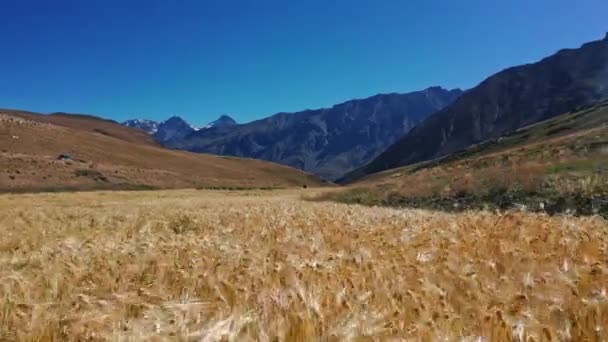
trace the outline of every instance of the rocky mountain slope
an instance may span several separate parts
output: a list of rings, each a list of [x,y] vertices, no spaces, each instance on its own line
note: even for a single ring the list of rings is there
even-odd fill
[[[181,139],[187,136],[196,131],[196,128],[191,125],[179,116],[173,116],[166,120],[159,123],[156,131],[153,135],[154,139],[158,142],[162,144],[172,140]]]
[[[608,34],[605,39],[588,43],[577,49],[565,49],[536,63],[510,68],[493,75],[471,90],[462,95],[454,104],[431,116],[367,165],[342,178],[341,182],[352,182],[371,173],[441,157],[464,149],[471,145],[508,134],[522,127],[574,110],[580,106],[591,104],[600,100],[608,95]]]
[[[245,124],[206,130],[193,131],[186,135],[180,136],[174,135],[169,139],[155,135],[156,139],[168,147],[196,152],[247,157],[271,161],[298,168],[321,176],[328,179],[334,179],[374,158],[426,117],[450,104],[463,93],[458,89],[446,90],[436,86],[425,90],[404,94],[382,94],[365,99],[349,101],[326,109],[310,110],[294,113],[280,113],[264,119]]]
[[[473,209],[523,209],[551,214],[568,212],[579,215],[600,215],[608,218],[608,100],[570,112],[524,127],[509,135],[474,145],[462,151],[437,159],[375,173],[347,187],[341,192],[330,192],[320,197],[350,203],[403,207],[410,207],[449,211],[467,211]]]

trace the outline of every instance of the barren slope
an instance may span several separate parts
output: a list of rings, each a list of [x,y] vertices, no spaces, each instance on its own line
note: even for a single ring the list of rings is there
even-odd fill
[[[317,179],[303,172],[275,164],[254,160],[220,157],[167,150],[140,139],[141,132],[127,128],[111,122],[83,116],[73,117],[62,115],[49,117],[31,113],[7,114],[0,113],[0,189],[6,191],[29,190],[166,188],[203,187],[282,187],[320,184]],[[75,160],[69,161],[56,160],[60,154],[68,154]]]
[[[31,120],[39,122],[53,124],[70,128],[92,132],[110,136],[126,141],[151,145],[156,146],[158,145],[151,136],[142,131],[128,128],[113,121],[94,116],[81,114],[54,113],[47,115],[42,115],[35,113],[24,111],[0,109],[0,113],[2,113],[23,118],[27,120]]]

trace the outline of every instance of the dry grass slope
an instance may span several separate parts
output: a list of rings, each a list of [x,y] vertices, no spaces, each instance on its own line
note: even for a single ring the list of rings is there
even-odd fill
[[[17,113],[0,111],[0,191],[28,191],[112,189],[231,187],[286,187],[321,184],[319,179],[307,173],[280,165],[251,159],[229,158],[163,149],[142,139],[143,132],[125,127],[109,121],[83,116],[52,115],[48,116],[21,112]],[[61,161],[56,159],[59,154],[70,154],[74,161]]]
[[[308,202],[299,199],[303,192],[287,191],[261,192],[164,191],[136,193],[114,192],[0,196],[0,340],[39,341],[155,340],[210,341],[388,341],[392,340],[531,341],[604,341],[608,339],[608,222],[598,217],[579,218],[519,213],[500,215],[480,211],[457,214]]]
[[[129,128],[121,125],[116,122],[98,117],[89,115],[80,114],[55,113],[48,115],[43,115],[31,112],[14,110],[4,110],[0,109],[0,112],[27,120],[50,124],[109,136],[129,142],[149,145],[154,146],[159,146],[151,136],[142,131]]]

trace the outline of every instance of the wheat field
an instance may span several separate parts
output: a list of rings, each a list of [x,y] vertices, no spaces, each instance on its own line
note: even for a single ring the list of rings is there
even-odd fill
[[[310,190],[222,192],[189,190],[137,192],[103,192],[17,195],[0,195],[0,341],[404,341],[608,341],[608,224],[603,218],[550,216],[517,212],[504,213],[474,212],[454,214],[416,210],[402,210],[306,201],[301,198],[317,191]]]

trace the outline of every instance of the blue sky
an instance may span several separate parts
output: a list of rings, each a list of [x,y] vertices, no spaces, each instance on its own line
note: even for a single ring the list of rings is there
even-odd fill
[[[62,1],[0,0],[0,108],[16,108],[42,112],[59,111],[94,114],[118,120],[137,117],[161,120],[176,113],[195,124],[203,124],[225,112],[244,122],[280,112],[325,107],[350,99],[370,96],[377,93],[414,91],[433,85],[467,88],[474,86],[488,76],[506,67],[535,61],[562,48],[577,47],[587,41],[601,39],[608,30],[608,0],[515,0],[505,1],[473,0],[283,0],[151,1],[86,0]]]

